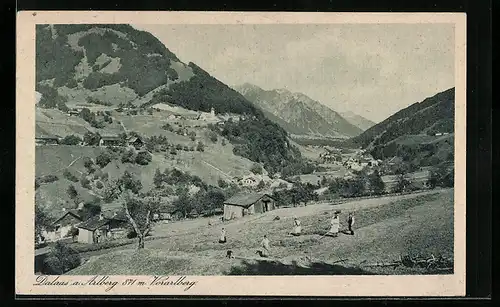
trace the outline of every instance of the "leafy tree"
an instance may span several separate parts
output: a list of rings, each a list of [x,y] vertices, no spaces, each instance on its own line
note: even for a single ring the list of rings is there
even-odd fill
[[[376,195],[382,194],[384,192],[385,188],[385,184],[382,179],[378,171],[374,171],[368,178],[369,185],[372,192]]]
[[[218,181],[218,186],[221,188],[226,188],[228,185],[228,183],[221,178],[219,178]]]
[[[190,131],[188,135],[190,137],[191,141],[195,141],[196,139],[196,132],[194,131]]]
[[[96,184],[96,188],[100,190],[101,189],[104,187],[103,183],[101,181],[97,181]]]
[[[86,157],[84,159],[84,167],[87,169],[88,173],[91,173],[95,170],[93,169],[94,163],[90,158]]]
[[[50,224],[51,224],[49,215],[48,214],[43,207],[42,208],[39,204],[35,203],[35,242],[36,242],[44,236],[42,234],[44,229],[50,228]]]
[[[63,175],[65,178],[73,182],[78,182],[78,178],[67,169],[65,171],[64,169]]]
[[[108,164],[111,162],[111,156],[108,152],[104,151],[105,152],[101,152],[96,158],[96,164],[103,168]]]
[[[121,162],[124,163],[134,163],[135,161],[135,153],[133,149],[128,149],[130,150],[125,151],[122,156],[121,158]]]
[[[86,220],[90,218],[100,214],[101,212],[101,205],[99,204],[99,200],[94,202],[86,202],[80,210],[79,208],[79,213],[83,220]]]
[[[200,152],[204,152],[205,145],[200,141],[199,141],[197,145],[197,146],[196,150]]]
[[[89,146],[95,146],[99,145],[99,144],[101,137],[98,133],[86,132],[88,133],[85,133],[83,140],[85,144],[86,144]]]
[[[405,174],[399,174],[397,177],[397,181],[395,186],[393,188],[393,192],[396,193],[400,193],[405,191],[409,188],[410,184],[410,182],[408,178]]]
[[[146,151],[142,151],[138,153],[136,157],[135,162],[140,165],[147,165],[152,161],[152,157],[151,154]]]
[[[216,143],[218,139],[217,135],[218,134],[212,131],[209,132],[209,137],[212,142],[215,143]]]
[[[254,163],[251,168],[252,169],[250,169],[252,173],[257,174],[262,174],[263,172],[263,170],[261,165],[257,163]]]
[[[90,182],[90,180],[84,175],[83,174],[80,180],[80,184],[83,185],[81,186],[87,189],[91,189]]]
[[[72,237],[73,241],[74,243],[76,238],[79,234],[79,229],[75,227],[71,227],[71,228],[68,233],[68,235]]]
[[[67,145],[79,145],[82,141],[83,140],[79,137],[74,135],[67,135],[69,136],[65,136],[60,142],[60,144]]]
[[[265,188],[265,184],[263,180],[262,180],[258,183],[257,188],[257,189],[261,190],[261,189]]]
[[[164,179],[163,175],[160,170],[161,169],[157,168],[154,175],[153,182],[156,188],[160,188],[163,184],[163,179]]]
[[[75,199],[78,195],[78,193],[75,187],[73,186],[75,185],[69,185],[68,190],[67,188],[67,193],[71,199]]]
[[[178,197],[173,203],[172,203],[175,209],[183,214],[184,218],[186,218],[189,213],[194,209],[193,203],[189,195],[187,187],[183,185],[177,187],[176,193]]]

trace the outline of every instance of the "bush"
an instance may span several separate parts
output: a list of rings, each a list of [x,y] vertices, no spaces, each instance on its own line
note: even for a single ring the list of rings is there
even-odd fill
[[[65,178],[73,182],[79,182],[78,177],[77,177],[68,170],[66,170],[68,169],[64,170],[63,175]]]
[[[63,266],[61,262],[58,257],[53,256],[49,256],[51,257],[47,257],[44,261],[44,265],[43,272],[44,274],[55,275],[61,275],[64,273]]]
[[[60,141],[60,144],[67,145],[79,145],[82,141],[83,140],[79,137],[74,135],[69,135],[65,137]]]
[[[55,245],[49,255],[44,262],[45,266],[44,265],[45,273],[55,275],[60,275],[68,271],[77,267],[81,264],[81,258],[78,252],[74,249],[59,241]]]
[[[135,162],[140,165],[147,165],[152,161],[152,157],[151,154],[145,151],[142,151],[138,153],[136,157]]]

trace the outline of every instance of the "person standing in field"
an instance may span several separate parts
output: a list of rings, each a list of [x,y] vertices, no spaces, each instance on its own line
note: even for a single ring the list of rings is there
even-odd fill
[[[338,217],[339,212],[337,211],[335,211],[333,216],[331,220],[331,227],[328,233],[328,234],[333,236],[337,238],[338,234],[340,226],[339,215]]]
[[[219,242],[220,243],[226,243],[226,232],[225,228],[222,228],[220,237]]]
[[[301,234],[301,228],[302,230],[300,219],[299,221],[297,217],[294,217],[294,227],[292,233],[291,231],[291,235],[298,236]]]
[[[270,253],[270,243],[268,237],[267,239],[267,235],[264,235],[263,239],[261,243],[263,250],[259,253],[261,257],[268,257]]]
[[[348,230],[352,236],[353,234],[354,236],[354,232],[352,228],[352,227],[354,223],[354,217],[351,211],[348,216],[348,221],[347,219],[348,225]]]

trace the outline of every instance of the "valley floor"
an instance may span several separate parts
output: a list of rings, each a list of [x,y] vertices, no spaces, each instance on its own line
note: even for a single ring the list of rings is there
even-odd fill
[[[264,214],[250,216],[237,220],[223,223],[214,218],[210,226],[206,218],[155,225],[153,236],[169,236],[146,242],[145,249],[136,251],[135,244],[82,254],[87,261],[79,267],[67,273],[73,275],[148,275],[152,274],[191,275],[284,275],[345,274],[349,275],[372,274],[416,274],[429,273],[416,268],[400,268],[372,267],[366,265],[378,262],[389,262],[399,259],[400,255],[443,256],[453,258],[453,189],[443,189],[421,193],[351,201],[337,205],[315,204],[304,207],[278,209]],[[329,221],[334,210],[341,210],[341,230],[345,230],[347,213],[353,211],[355,216],[354,236],[341,233],[337,238],[321,236],[329,230]],[[265,233],[271,241],[271,256],[268,260],[260,259],[255,253]],[[303,236],[293,237],[287,235],[292,229],[294,215],[302,221]],[[227,244],[221,244],[217,242],[222,226],[227,230]],[[231,250],[236,258],[232,259],[225,258],[227,250]],[[277,215],[280,219],[274,220]]]

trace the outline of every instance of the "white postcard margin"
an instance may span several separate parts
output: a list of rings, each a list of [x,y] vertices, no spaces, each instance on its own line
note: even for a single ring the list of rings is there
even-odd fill
[[[39,295],[190,295],[253,296],[374,296],[378,297],[393,296],[465,296],[465,280],[466,170],[466,13],[320,13],[286,12],[131,12],[93,11],[20,11],[17,17],[16,126],[16,193],[15,282],[16,294]],[[107,282],[116,282],[116,286],[79,286],[76,282],[89,280],[91,276],[60,276],[56,285],[36,286],[34,270],[34,235],[35,113],[35,24],[88,24],[93,23],[140,24],[282,24],[375,23],[407,24],[416,23],[443,23],[455,25],[455,145],[454,275],[382,276],[185,276],[184,281],[196,282],[187,292],[183,287],[149,285],[153,276],[109,276]],[[126,285],[126,280],[131,278],[144,281],[144,285]],[[169,280],[178,280],[173,275]]]

